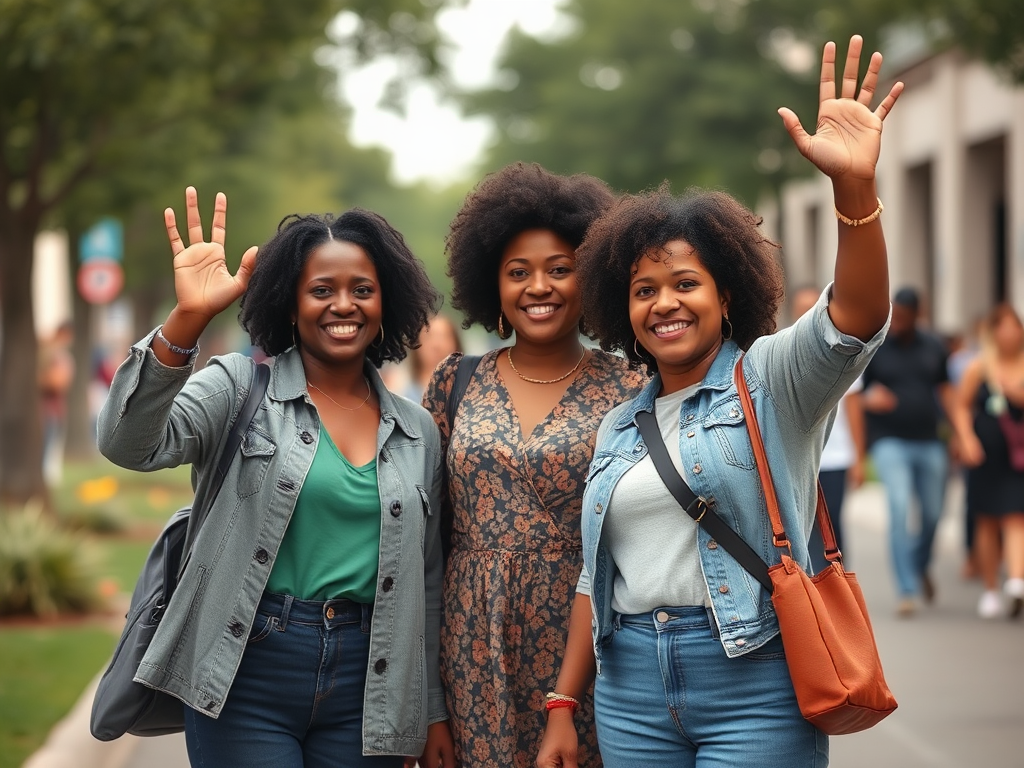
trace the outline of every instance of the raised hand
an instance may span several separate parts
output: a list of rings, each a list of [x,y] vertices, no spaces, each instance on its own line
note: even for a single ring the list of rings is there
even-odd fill
[[[233,277],[227,268],[224,249],[227,203],[225,195],[219,192],[216,196],[210,241],[205,241],[195,187],[186,188],[186,211],[189,245],[185,246],[178,232],[173,209],[167,208],[164,213],[165,223],[174,260],[174,278],[178,312],[209,320],[237,300],[246,288],[255,263],[257,247],[250,247],[243,256],[237,272]]]
[[[779,110],[785,126],[799,151],[825,174],[833,179],[844,177],[854,180],[873,180],[880,147],[882,123],[903,90],[903,82],[897,82],[875,110],[870,109],[882,61],[881,53],[875,52],[871,57],[866,75],[857,93],[858,72],[863,39],[856,34],[850,41],[841,87],[840,97],[836,97],[835,67],[836,59],[836,44],[830,41],[824,46],[819,87],[819,108],[815,134],[809,135],[794,112],[784,107]]]

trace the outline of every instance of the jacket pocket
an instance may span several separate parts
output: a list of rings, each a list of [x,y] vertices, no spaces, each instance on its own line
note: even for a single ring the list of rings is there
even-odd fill
[[[738,395],[729,398],[714,406],[703,419],[703,426],[715,440],[726,463],[732,466],[750,470],[756,466],[742,407]]]
[[[242,458],[238,476],[237,491],[240,498],[246,498],[260,491],[272,457],[276,451],[276,446],[269,436],[254,426],[245,433],[241,447]]]

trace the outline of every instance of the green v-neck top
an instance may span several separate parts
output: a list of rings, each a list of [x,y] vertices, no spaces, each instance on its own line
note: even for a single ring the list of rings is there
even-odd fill
[[[268,591],[307,600],[322,600],[345,598],[362,603],[374,603],[378,571],[381,522],[381,509],[375,460],[361,467],[354,467],[336,446],[327,431],[321,427],[315,456],[298,495],[293,514],[280,547],[266,587]]]

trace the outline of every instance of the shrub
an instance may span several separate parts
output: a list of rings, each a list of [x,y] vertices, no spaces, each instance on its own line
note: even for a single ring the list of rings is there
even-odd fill
[[[22,510],[0,513],[0,615],[27,615],[50,617],[62,613],[84,613],[98,605],[96,557],[94,551],[81,535],[61,529],[54,520],[43,516],[40,508],[30,506]]]

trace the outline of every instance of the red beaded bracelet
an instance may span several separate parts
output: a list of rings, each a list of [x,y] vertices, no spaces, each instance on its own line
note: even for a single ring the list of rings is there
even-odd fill
[[[551,710],[561,708],[569,708],[574,715],[578,708],[578,702],[566,699],[551,699],[546,702],[546,710],[550,711]]]

